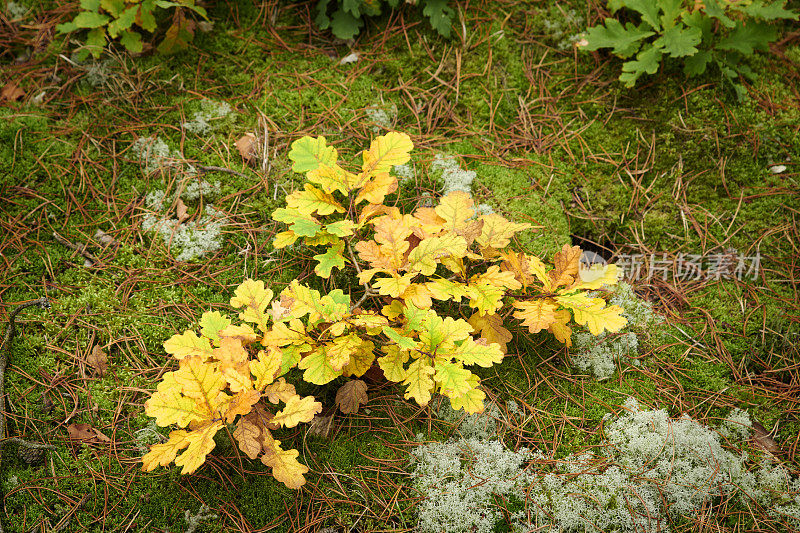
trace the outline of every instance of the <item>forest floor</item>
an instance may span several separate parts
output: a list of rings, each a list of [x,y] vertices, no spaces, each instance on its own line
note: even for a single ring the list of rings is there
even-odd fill
[[[142,473],[141,455],[166,432],[144,414],[143,404],[171,362],[161,344],[211,309],[228,312],[233,289],[246,277],[263,280],[278,293],[290,280],[308,278],[310,264],[293,252],[272,249],[272,237],[283,228],[270,215],[303,180],[289,169],[288,146],[301,135],[323,135],[350,159],[380,133],[402,130],[414,140],[410,176],[400,192],[408,204],[438,195],[443,183],[433,167],[437,157],[453,155],[462,169],[474,171],[473,196],[509,218],[537,226],[516,244],[549,260],[563,244],[578,244],[613,261],[644,264],[629,283],[666,320],[642,336],[638,365],[620,361],[612,378],[601,380],[570,365],[566,348],[544,334],[525,337],[501,364],[480,374],[489,397],[501,406],[515,400],[523,414],[506,417],[498,430],[508,448],[526,447],[558,459],[599,444],[602,420],[633,395],[641,404],[714,425],[736,407],[749,411],[757,437],[743,445],[753,456],[767,451],[794,471],[800,458],[800,231],[800,171],[800,32],[794,27],[766,53],[749,60],[756,76],[742,102],[714,75],[687,82],[679,72],[663,71],[627,91],[616,81],[621,63],[604,54],[579,53],[564,40],[599,19],[600,11],[579,2],[496,1],[469,3],[449,40],[437,36],[413,11],[376,20],[348,45],[312,25],[309,4],[218,2],[210,11],[214,29],[198,33],[188,50],[171,56],[112,53],[81,63],[70,56],[78,43],[53,31],[75,5],[38,6],[28,20],[3,25],[0,85],[20,88],[0,103],[0,319],[4,324],[13,305],[46,295],[53,305],[47,312],[29,308],[20,316],[6,375],[8,434],[54,446],[39,463],[27,464],[9,443],[4,449],[0,478],[7,531],[183,531],[202,510],[217,516],[203,521],[196,531],[389,531],[414,529],[420,495],[411,485],[410,452],[422,441],[444,441],[455,427],[405,399],[394,384],[372,384],[367,408],[356,415],[335,415],[327,436],[310,434],[303,424],[287,439],[310,469],[302,491],[287,490],[260,462],[243,461],[223,435],[202,470],[184,477],[173,467]],[[677,522],[675,529],[712,531],[770,529],[759,517],[722,510]],[[148,230],[155,216],[213,226],[195,245],[183,247]],[[248,132],[268,141],[265,165],[244,163],[234,143]],[[196,192],[179,202],[157,203],[151,193],[189,187]],[[336,387],[297,386],[330,407]],[[676,257],[702,263],[691,276],[676,270]],[[712,268],[722,259],[745,264],[741,271]]]

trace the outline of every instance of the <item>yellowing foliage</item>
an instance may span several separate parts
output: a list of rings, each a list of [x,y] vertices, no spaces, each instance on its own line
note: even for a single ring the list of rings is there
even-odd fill
[[[272,218],[289,226],[275,236],[275,249],[299,243],[314,248],[315,274],[326,279],[338,271],[351,273],[351,286],[324,293],[295,279],[276,296],[260,281],[246,280],[236,289],[230,305],[239,310],[240,325],[218,312],[203,314],[199,332],[187,331],[164,342],[165,350],[179,360],[179,370],[167,373],[145,408],[160,426],[178,425],[166,443],[155,445],[143,460],[146,470],[175,461],[187,473],[197,469],[214,446],[214,434],[227,425],[235,424],[232,434],[247,457],[261,459],[278,480],[295,489],[302,485],[307,468],[298,462],[296,450],[282,450],[272,431],[310,421],[322,406],[311,397],[301,398],[282,376],[296,368],[305,381],[322,386],[340,377],[359,377],[376,364],[388,380],[402,384],[405,397],[425,406],[436,393],[449,397],[453,408],[473,413],[482,411],[485,395],[471,366],[490,367],[501,362],[519,324],[535,334],[545,329],[570,347],[573,321],[596,335],[605,330],[617,331],[626,324],[622,309],[589,292],[617,282],[616,266],[588,270],[580,267],[581,248],[566,245],[555,255],[551,269],[538,258],[510,249],[514,237],[531,226],[511,222],[499,214],[479,215],[469,194],[459,191],[446,195],[436,207],[422,207],[409,214],[383,203],[399,187],[391,167],[408,162],[413,145],[407,135],[393,132],[374,140],[362,156],[361,169],[354,174],[338,166],[338,152],[321,137],[296,140],[289,155],[295,171],[305,173],[309,183],[287,197],[287,206],[276,210]],[[366,400],[366,390],[340,397],[350,413]],[[446,316],[444,308],[461,309],[462,316]]]

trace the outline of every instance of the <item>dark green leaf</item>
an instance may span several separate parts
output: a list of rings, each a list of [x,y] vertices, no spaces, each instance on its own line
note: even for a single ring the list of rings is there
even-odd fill
[[[92,11],[96,12],[99,11],[100,5],[100,0],[80,0],[80,6],[83,10],[88,11]]]
[[[692,13],[685,12],[682,16],[682,20],[686,26],[699,29],[702,34],[702,41],[710,41],[712,36],[712,30],[713,22],[711,18],[705,15],[700,11],[696,11]]]
[[[684,60],[684,72],[687,76],[691,77],[700,75],[705,72],[708,64],[712,58],[712,54],[707,50],[701,50]]]
[[[120,35],[120,43],[129,51],[133,53],[141,53],[143,49],[142,39],[141,35],[137,32],[130,30],[124,30]]]
[[[654,41],[655,46],[663,49],[663,52],[668,54],[672,57],[680,57],[691,56],[699,51],[695,46],[701,42],[702,32],[697,28],[684,26],[682,22],[666,29],[661,37]]]
[[[717,43],[716,48],[731,51],[737,51],[745,55],[751,55],[754,50],[768,51],[768,42],[774,41],[777,37],[776,29],[764,23],[754,22],[752,21],[746,24],[738,24],[734,31]]]
[[[775,2],[765,5],[762,1],[758,0],[748,5],[742,6],[741,10],[751,16],[769,21],[772,20],[784,19],[797,20],[799,14],[784,8],[783,2]]]
[[[628,8],[640,13],[643,21],[650,25],[653,29],[660,30],[659,11],[658,0],[626,0],[625,5]]]
[[[329,28],[331,22],[330,18],[327,14],[327,10],[330,0],[320,0],[317,4],[315,8],[316,14],[315,18],[315,22],[320,29],[324,30]]]
[[[736,23],[725,14],[725,9],[724,4],[720,5],[716,0],[705,0],[704,5],[704,9],[707,15],[720,21],[721,24],[729,28],[735,27]]]
[[[604,22],[605,26],[597,26],[590,28],[587,32],[586,39],[588,43],[583,49],[593,51],[602,48],[612,48],[612,52],[622,57],[630,57],[639,49],[640,41],[654,34],[654,32],[644,29],[644,24],[637,27],[629,22],[625,28],[618,20],[611,18],[606,18]]]
[[[69,33],[77,30],[78,28],[76,24],[72,21],[56,25],[56,30],[60,33]]]
[[[130,28],[136,20],[136,16],[139,6],[135,5],[129,7],[115,20],[108,25],[108,29],[109,35],[113,38],[117,36],[121,32]]]
[[[153,32],[156,30],[157,26],[156,20],[154,15],[155,7],[155,0],[143,0],[139,6],[139,10],[136,16],[136,23],[143,29],[149,32]]]
[[[125,4],[124,0],[100,0],[100,6],[114,17],[118,17],[122,12],[125,8]]]
[[[335,12],[331,18],[330,26],[333,34],[337,37],[344,40],[351,39],[356,36],[359,32],[363,22],[360,18],[356,18],[340,9]]]
[[[682,0],[660,0],[660,6],[663,13],[660,17],[661,24],[663,28],[668,28],[673,25],[674,25],[684,11],[682,7]]]
[[[340,0],[341,9],[356,18],[360,18],[361,16],[360,7],[361,9],[361,0]]]
[[[440,35],[446,38],[450,36],[452,21],[454,14],[453,10],[448,5],[447,0],[427,0],[422,14],[428,18],[432,28],[437,31]]]
[[[651,74],[657,73],[662,54],[662,51],[654,46],[648,46],[638,53],[635,60],[628,61],[623,64],[622,73],[618,79],[624,83],[626,87],[633,87],[640,76],[646,73]]]
[[[83,60],[90,53],[95,59],[100,57],[107,41],[105,29],[101,27],[99,28],[95,28],[88,32],[86,43],[79,53],[78,59],[81,60],[81,54],[83,54]]]

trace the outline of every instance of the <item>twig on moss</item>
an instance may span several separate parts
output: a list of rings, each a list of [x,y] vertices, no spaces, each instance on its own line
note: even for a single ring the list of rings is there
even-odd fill
[[[232,174],[249,180],[253,180],[254,178],[238,171],[224,167],[214,166],[200,165],[196,167],[206,173],[211,172],[219,172]]]
[[[56,241],[68,248],[77,252],[87,260],[86,266],[93,266],[100,263],[99,259],[87,250],[87,246],[82,243],[73,243],[60,235],[56,232],[53,232],[53,236]]]
[[[6,330],[0,348],[0,466],[2,466],[2,447],[5,441],[10,439],[6,439],[5,403],[4,380],[4,375],[5,369],[8,363],[8,355],[11,342],[15,332],[14,326],[16,317],[21,311],[29,307],[38,306],[43,309],[51,308],[51,304],[45,296],[36,300],[21,303],[10,313]],[[18,442],[22,442],[27,445],[27,441],[22,441],[22,439],[13,439]],[[2,522],[0,522],[0,533],[3,532]],[[45,447],[48,445],[41,445],[40,446]]]

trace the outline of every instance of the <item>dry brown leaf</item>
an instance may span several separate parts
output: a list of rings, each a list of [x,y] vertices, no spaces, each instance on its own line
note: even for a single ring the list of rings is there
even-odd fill
[[[570,246],[565,244],[560,252],[556,253],[554,257],[554,264],[555,268],[548,273],[553,281],[555,286],[564,285],[568,286],[573,282],[579,271],[579,265],[582,252],[579,246]]]
[[[333,425],[333,415],[323,416],[317,415],[310,423],[308,431],[312,435],[324,438],[328,438]]]
[[[357,413],[361,404],[366,404],[368,400],[366,383],[360,380],[351,380],[341,386],[337,392],[335,402],[342,413],[349,414]]]
[[[70,440],[83,442],[85,443],[96,442],[110,442],[110,439],[100,431],[94,428],[90,424],[82,423],[71,423],[67,428]]]
[[[93,374],[97,374],[100,378],[104,375],[108,368],[108,356],[99,345],[94,345],[86,360],[87,364],[92,368]]]
[[[236,141],[235,146],[239,152],[243,160],[251,165],[256,162],[258,158],[257,155],[258,150],[256,137],[253,133],[247,132],[240,139]]]
[[[753,441],[755,445],[764,450],[769,455],[774,457],[776,455],[780,453],[780,449],[777,443],[763,425],[756,421],[752,421],[753,435]]]
[[[177,217],[180,223],[182,223],[189,218],[188,209],[184,202],[179,197],[176,203],[176,211]]]
[[[3,88],[0,92],[0,100],[17,101],[21,99],[25,96],[25,92],[21,89],[13,82],[8,82]]]

